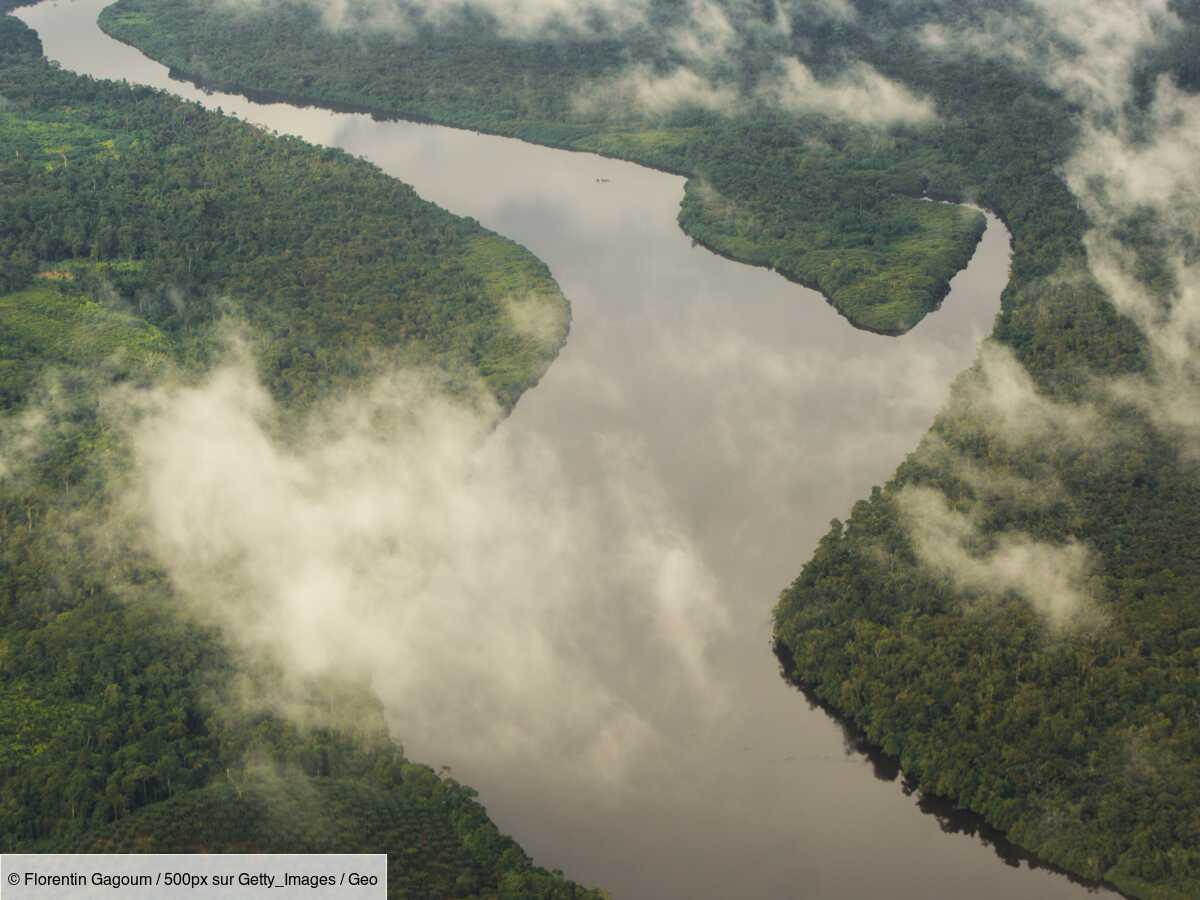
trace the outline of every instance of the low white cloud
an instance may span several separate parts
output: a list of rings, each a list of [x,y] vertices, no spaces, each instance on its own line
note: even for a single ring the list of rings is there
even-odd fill
[[[760,83],[757,93],[759,97],[784,109],[799,113],[818,113],[837,119],[870,125],[920,124],[936,119],[936,111],[931,101],[916,96],[902,85],[884,76],[872,67],[860,62],[849,65],[834,79],[820,81],[799,59],[787,58],[781,61],[779,75]]]
[[[857,15],[847,0],[771,0],[769,7],[746,0],[690,0],[675,24],[663,26],[662,41],[676,53],[680,64],[665,73],[640,62],[579,89],[572,103],[577,115],[619,118],[635,115],[663,115],[689,107],[729,114],[748,101],[771,103],[796,112],[821,114],[869,125],[925,122],[934,118],[934,106],[864,63],[855,63],[834,79],[820,81],[791,53],[794,18],[852,21]],[[649,5],[640,0],[469,0],[313,0],[326,27],[335,30],[375,30],[412,38],[421,23],[444,28],[462,24],[466,15],[485,15],[503,36],[518,39],[564,36],[585,39],[601,34],[624,34],[650,26]],[[730,79],[748,45],[775,58],[775,72],[760,81],[752,97],[742,95]],[[277,0],[217,0],[224,5],[261,13]]]
[[[573,109],[577,115],[588,117],[600,116],[614,118],[626,117],[631,113],[646,115],[665,115],[680,109],[695,108],[724,113],[732,112],[738,105],[739,94],[732,86],[716,84],[687,67],[679,67],[667,74],[654,73],[649,67],[640,66],[628,69],[618,77],[590,85],[573,98]]]
[[[1114,440],[1116,435],[1100,410],[1092,404],[1061,402],[1039,390],[1033,379],[1008,348],[992,341],[982,344],[976,368],[959,383],[942,418],[949,428],[956,429],[966,422],[968,427],[979,429],[1008,446],[1016,449],[1036,447],[1047,454],[1063,444],[1075,449],[1102,450]]]
[[[954,503],[941,490],[918,484],[904,485],[894,497],[920,563],[962,591],[986,598],[1014,594],[1028,602],[1054,629],[1099,627],[1106,620],[1096,601],[1097,554],[1073,536],[1049,542],[1010,525],[996,531],[993,516],[1012,522],[1070,500],[1057,472],[1059,458],[1099,460],[1122,440],[1120,431],[1095,403],[1060,401],[1043,393],[1007,347],[985,341],[975,367],[959,379],[934,431],[926,437],[909,461],[941,472],[968,490]]]
[[[35,405],[0,420],[0,480],[11,480],[25,473],[38,451],[45,447],[53,427],[50,416],[45,407]]]
[[[123,521],[135,523],[141,545],[167,574],[190,613],[219,628],[247,658],[265,659],[285,676],[280,683],[255,685],[253,702],[287,712],[315,682],[371,682],[400,741],[416,749],[453,746],[461,757],[536,756],[551,747],[564,749],[564,759],[543,761],[619,778],[627,758],[654,745],[651,708],[682,691],[700,695],[687,706],[698,711],[719,707],[722,691],[709,677],[706,654],[710,641],[728,626],[712,576],[643,464],[636,440],[604,435],[606,478],[588,491],[570,483],[551,448],[505,427],[497,408],[482,390],[453,392],[427,373],[394,372],[289,426],[258,381],[246,353],[236,353],[201,383],[116,395],[106,403],[107,417],[126,431],[134,461],[123,492]]]
[[[538,37],[550,31],[581,36],[613,31],[623,31],[645,22],[646,4],[639,0],[471,0],[321,0],[317,5],[326,26],[334,30],[367,29],[409,34],[417,24],[426,23],[439,27],[460,24],[466,14],[487,16],[502,35],[515,38]],[[265,0],[232,0],[236,2],[261,3]]]
[[[798,58],[783,58],[774,73],[761,79],[749,98],[738,91],[732,84],[706,76],[685,65],[663,74],[644,66],[629,67],[619,76],[590,83],[573,98],[573,112],[582,117],[623,118],[631,113],[654,116],[666,115],[681,109],[696,108],[728,115],[757,102],[798,114],[817,114],[870,127],[928,123],[937,117],[932,102],[917,96],[864,63],[853,64],[835,79],[820,81]]]
[[[540,348],[554,348],[564,340],[566,333],[566,321],[560,299],[549,294],[530,293],[523,295],[509,295],[502,300],[501,305],[513,330],[518,336],[533,341]]]
[[[932,50],[1003,57],[1036,74],[1087,111],[1119,112],[1128,98],[1133,67],[1139,55],[1162,40],[1179,23],[1166,0],[1102,0],[1032,0],[1025,12],[984,12],[967,26],[925,25],[919,37]]]
[[[671,30],[669,40],[674,49],[693,63],[711,63],[716,60],[724,60],[733,51],[739,40],[739,35],[725,10],[712,0],[692,0],[690,14],[684,24]]]
[[[1200,149],[1200,98],[1180,90],[1169,77],[1159,77],[1149,108],[1113,120],[1100,115],[1085,122],[1079,149],[1065,168],[1067,181],[1088,215],[1091,226],[1085,240],[1090,271],[1116,308],[1138,326],[1149,344],[1151,367],[1144,375],[1121,378],[1110,387],[1117,398],[1144,408],[1162,430],[1177,439],[1185,455],[1200,459],[1200,267],[1195,260],[1195,236],[1200,230],[1200,176],[1194,164]],[[1126,224],[1137,217],[1145,223],[1150,247],[1132,248],[1123,235]],[[1157,256],[1158,279],[1147,279],[1146,255]]]
[[[951,581],[955,588],[991,598],[1014,592],[1028,602],[1054,628],[1095,626],[1104,620],[1088,587],[1094,564],[1093,554],[1083,545],[1071,539],[1058,545],[1038,540],[1024,532],[986,532],[981,526],[979,509],[964,512],[953,508],[939,490],[908,486],[897,492],[896,502],[922,564]]]
[[[1119,110],[1129,96],[1133,66],[1139,54],[1158,43],[1179,22],[1166,0],[1033,0],[1035,8],[1041,11],[1048,26],[1063,42],[1051,60],[1047,80],[1089,111]]]

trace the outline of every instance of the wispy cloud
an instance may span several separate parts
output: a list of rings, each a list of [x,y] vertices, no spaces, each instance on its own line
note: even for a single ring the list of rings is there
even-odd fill
[[[1200,458],[1200,283],[1195,262],[1195,235],[1200,224],[1200,177],[1194,164],[1200,145],[1200,99],[1181,90],[1168,75],[1159,77],[1147,106],[1135,97],[1135,72],[1148,53],[1161,46],[1181,24],[1166,2],[1035,0],[1025,16],[984,16],[981,22],[964,29],[928,28],[923,37],[936,51],[998,54],[1040,77],[1079,109],[1080,135],[1062,175],[1088,217],[1086,271],[1073,275],[1081,292],[1099,286],[1115,308],[1139,327],[1149,348],[1150,365],[1145,374],[1093,381],[1087,403],[1067,403],[1042,394],[1012,356],[987,347],[980,362],[980,377],[968,381],[947,415],[963,410],[982,423],[981,434],[1045,453],[1064,443],[1098,458],[1121,439],[1114,408],[1136,406],[1186,458]],[[1071,621],[1070,610],[1084,608],[1088,570],[1096,555],[1069,538],[1058,544],[1037,544],[1023,536],[1002,535],[997,545],[980,556],[965,550],[983,539],[969,510],[965,513],[923,490],[900,495],[920,555],[933,567],[952,574],[966,589],[981,590],[989,579],[1024,596],[1056,622]],[[1135,221],[1142,237],[1135,247],[1128,239]]]
[[[1091,550],[1071,538],[1055,545],[1019,531],[989,532],[983,526],[983,510],[977,505],[965,511],[953,508],[943,493],[934,489],[909,486],[899,490],[895,499],[919,559],[926,567],[950,580],[956,590],[993,598],[1009,593],[1018,594],[1047,619],[1052,628],[1093,626],[1103,621],[1088,583],[1095,564]]]
[[[808,67],[795,58],[785,58],[780,63],[780,71],[773,77],[759,83],[757,96],[778,107],[793,112],[822,114],[839,121],[849,121],[865,125],[921,124],[935,120],[936,112],[933,103],[926,98],[919,98],[902,85],[884,76],[868,64],[860,62],[849,65],[833,79],[819,81]]]
[[[795,53],[793,27],[795,19],[853,21],[857,15],[847,0],[803,0],[756,2],[745,0],[691,0],[672,8],[654,8],[645,0],[469,0],[310,0],[327,28],[337,31],[366,30],[413,38],[421,27],[453,29],[488,27],[501,37],[516,40],[555,38],[587,40],[600,36],[654,35],[665,57],[652,63],[644,59],[631,61],[623,70],[579,87],[572,100],[576,114],[594,117],[660,116],[691,107],[730,115],[746,104],[766,104],[796,113],[819,114],[868,125],[927,122],[934,117],[933,105],[861,61],[833,78],[817,78]],[[266,12],[276,0],[217,0],[221,5],[256,13]],[[740,81],[738,72],[751,55],[761,70],[749,88]]]
[[[1054,629],[1097,626],[1105,621],[1093,575],[1098,569],[1098,555],[1078,539],[1066,535],[1055,541],[1040,539],[1019,525],[1027,516],[1070,501],[1055,467],[1061,458],[1101,459],[1122,440],[1096,404],[1057,401],[1040,390],[1009,349],[990,341],[983,345],[976,365],[959,380],[933,431],[909,459],[919,470],[935,471],[961,488],[954,498],[917,480],[900,488],[894,497],[919,562],[960,590],[987,600],[1014,593],[1027,601]]]
[[[706,648],[728,623],[707,567],[642,461],[636,440],[606,436],[606,478],[592,490],[571,484],[551,447],[498,425],[499,410],[483,389],[453,390],[430,374],[396,370],[312,413],[301,424],[289,423],[258,381],[248,353],[236,351],[203,382],[111,397],[105,413],[128,437],[133,462],[122,492],[122,521],[132,524],[145,551],[164,570],[192,616],[219,627],[247,658],[266,658],[284,678],[254,687],[254,703],[292,712],[313,682],[369,682],[384,704],[399,739],[412,746],[454,746],[464,756],[532,755],[549,746],[568,748],[559,763],[617,778],[628,756],[654,744],[649,708],[682,689],[703,699],[688,706],[700,710],[720,703],[721,690],[709,677]]]
[[[572,104],[574,112],[581,117],[627,118],[631,113],[644,115],[659,116],[688,108],[698,108],[721,113],[731,112],[738,106],[739,94],[733,87],[714,82],[685,67],[680,67],[665,75],[656,74],[649,66],[636,66],[628,69],[617,77],[589,85],[574,95]]]

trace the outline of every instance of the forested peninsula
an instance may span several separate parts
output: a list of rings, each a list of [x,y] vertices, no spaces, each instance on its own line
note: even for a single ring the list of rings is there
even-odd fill
[[[482,379],[502,412],[546,370],[566,333],[567,304],[545,267],[520,246],[436,207],[364,161],[270,133],[151,90],[78,77],[49,64],[33,31],[5,14],[0,22],[0,399],[4,412],[0,464],[0,847],[24,851],[388,851],[390,897],[598,897],[535,865],[513,841],[499,833],[469,787],[403,757],[367,688],[344,685],[313,701],[354,710],[356,728],[302,727],[282,716],[225,702],[239,666],[220,633],[183,615],[166,575],[124,543],[111,509],[129,449],[104,404],[174,381],[200,379],[219,359],[234,321],[266,387],[288,417],[340,394],[389,364],[412,364],[443,371],[450,382]],[[512,327],[503,304],[513,295],[543,303],[559,320],[558,342],[532,339]]]
[[[273,5],[270,16],[188,0],[123,0],[101,13],[101,28],[187,77],[214,88],[454,126],[621,158],[689,177],[679,223],[695,240],[733,259],[773,268],[787,277],[817,289],[857,327],[888,334],[905,333],[943,300],[951,277],[967,264],[986,225],[981,214],[961,207],[921,202],[922,195],[964,197],[961,172],[918,135],[900,126],[887,134],[809,116],[804,122],[762,103],[734,117],[698,107],[664,112],[638,110],[635,104],[592,104],[590,92],[611,92],[606,83],[632,65],[669,65],[666,44],[652,35],[633,45],[623,40],[512,40],[490,33],[486,22],[425,31],[410,39],[397,39],[384,31],[328,30],[315,7],[301,2]],[[760,61],[747,54],[740,62],[751,69],[771,58],[766,53]]]
[[[901,332],[933,307],[947,278],[965,262],[981,225],[976,217],[912,199],[924,193],[971,200],[1000,214],[1013,234],[1012,271],[986,357],[1016,360],[1011,386],[1032,396],[1035,415],[1003,431],[986,358],[957,382],[951,403],[893,479],[836,522],[775,609],[775,641],[787,675],[852,720],[899,762],[915,786],[980,813],[1016,842],[1069,871],[1114,884],[1131,896],[1169,900],[1200,896],[1200,731],[1200,476],[1195,459],[1135,401],[1099,386],[1155,379],[1146,335],[1116,310],[1089,272],[1084,240],[1090,221],[1061,175],[1080,139],[1078,105],[1013,58],[929,42],[930,28],[985,30],[995,17],[1028,14],[1025,3],[903,4],[857,0],[853,17],[795,19],[787,48],[823,76],[862,61],[935,104],[937,117],[921,125],[862,128],[747,101],[731,112],[684,105],[664,113],[591,118],[572,100],[584,86],[636,65],[670,69],[670,45],[651,29],[638,41],[554,34],[511,37],[484,19],[468,31],[436,29],[416,40],[381,29],[329,28],[307,3],[274,3],[270,17],[190,0],[120,0],[101,18],[105,29],[181,72],[213,84],[487,130],[553,145],[611,154],[691,175],[680,223],[699,240],[739,259],[766,264],[820,289],[858,326]],[[1015,591],[953,577],[924,562],[907,519],[906,502],[944,497],[943,520],[972,525],[961,555],[970,563],[1018,547],[1091,548],[1095,555],[1085,586],[1094,618],[1078,627],[1055,627]],[[1183,29],[1137,61],[1135,103],[1145,103],[1160,75],[1195,92],[1196,3],[1176,2]],[[1118,241],[1137,261],[1138,284],[1166,305],[1175,286],[1156,242],[1157,213],[1146,208],[1118,222]],[[743,47],[733,81],[755,66],[752,41]],[[753,4],[728,4],[731,21],[759,16]],[[668,24],[679,3],[650,4]]]

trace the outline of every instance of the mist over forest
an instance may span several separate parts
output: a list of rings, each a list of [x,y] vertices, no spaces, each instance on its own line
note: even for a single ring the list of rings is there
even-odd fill
[[[0,833],[10,849],[322,845],[345,804],[368,804],[370,823],[348,840],[412,864],[394,896],[594,896],[500,832],[456,774],[407,759],[441,752],[508,787],[505,809],[527,810],[539,792],[618,822],[632,796],[678,796],[691,758],[671,778],[648,775],[689,737],[727,732],[741,708],[767,702],[729,674],[752,633],[769,664],[898,763],[908,790],[949,800],[1046,864],[1128,896],[1170,900],[1200,893],[1200,547],[1200,322],[1197,7],[1186,0],[1011,0],[998,4],[853,0],[118,0],[99,15],[102,31],[213,92],[447,126],[635,163],[683,179],[677,225],[697,249],[786,278],[800,316],[813,288],[853,330],[913,351],[906,363],[797,343],[796,349],[646,316],[647,343],[627,347],[620,368],[659,367],[658,385],[728,383],[696,413],[696,449],[588,418],[586,410],[684,407],[686,396],[649,399],[589,362],[570,277],[456,208],[441,209],[367,159],[286,136],[147,88],[87,79],[45,59],[37,34],[12,15],[0,20],[0,382],[1,762]],[[967,369],[955,375],[930,331],[961,301],[953,285],[986,241],[987,210],[1011,233],[1011,263],[995,320]],[[760,539],[702,479],[681,492],[679,470],[703,472],[721,448],[762,520],[796,530],[778,595],[739,596],[728,565]],[[823,467],[865,498],[827,515],[812,494],[759,494],[754,470]],[[522,407],[552,389],[578,392],[583,454],[522,422]],[[875,400],[852,432],[813,411],[791,422],[817,384]],[[297,816],[323,823],[311,835],[270,838],[272,823]],[[912,441],[871,469],[881,451],[913,419]],[[215,808],[244,831],[197,830]]]

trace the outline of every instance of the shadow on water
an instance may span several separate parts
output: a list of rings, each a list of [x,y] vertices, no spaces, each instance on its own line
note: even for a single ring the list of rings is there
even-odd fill
[[[871,741],[866,732],[835,707],[819,698],[812,689],[797,677],[793,655],[788,647],[780,641],[774,641],[771,647],[779,663],[781,677],[801,694],[810,710],[818,710],[830,718],[841,730],[845,755],[850,758],[859,757],[868,763],[875,777],[882,782],[898,782],[903,795],[915,798],[916,807],[923,813],[934,818],[943,833],[971,837],[990,849],[1006,866],[1051,872],[1095,894],[1103,890],[1117,892],[1119,896],[1127,897],[1110,884],[1087,879],[1038,858],[1025,849],[1010,841],[1003,832],[989,824],[981,815],[959,807],[950,799],[922,792],[918,783],[904,775],[899,757],[890,754]]]

